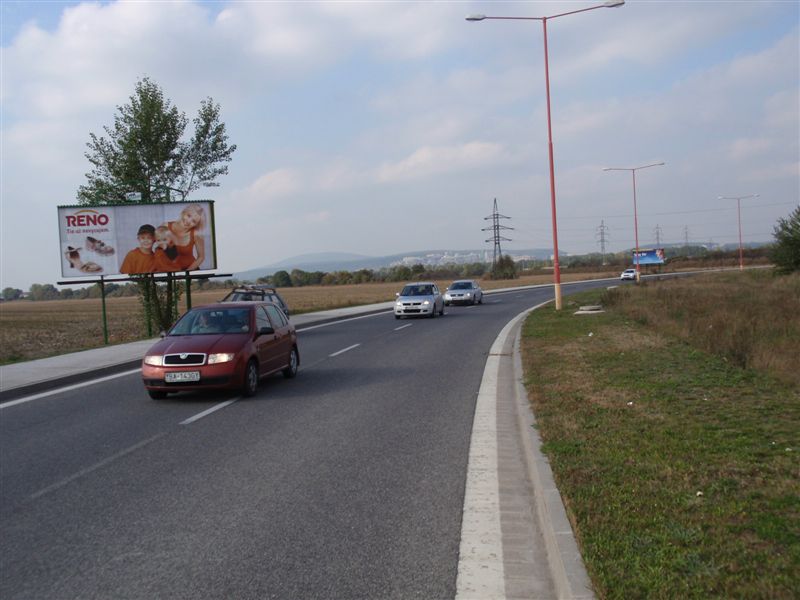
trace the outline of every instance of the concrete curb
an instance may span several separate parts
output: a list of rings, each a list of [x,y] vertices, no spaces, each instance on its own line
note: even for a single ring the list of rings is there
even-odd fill
[[[551,467],[547,458],[541,451],[542,441],[535,426],[536,419],[529,402],[525,386],[520,347],[522,328],[520,323],[516,329],[513,357],[519,432],[525,452],[527,467],[533,486],[537,515],[544,537],[549,561],[559,599],[587,600],[595,598],[590,581],[559,491],[555,483]]]
[[[0,391],[0,405],[7,402],[60,387],[126,371],[140,367],[143,359],[139,358],[91,370],[57,377]]]
[[[559,599],[587,600],[595,597],[559,492],[555,485],[550,465],[541,451],[541,441],[534,427],[535,421],[524,386],[520,346],[522,323],[531,312],[549,303],[548,301],[522,312],[507,323],[494,342],[489,352],[477,401],[470,446],[456,589],[456,600],[481,599],[504,599],[518,596],[521,590],[550,588]],[[505,556],[501,510],[502,503],[499,476],[497,426],[499,406],[498,397],[499,374],[504,362],[510,361],[514,380],[510,389],[515,410],[516,434],[520,439],[523,468],[534,506],[530,507],[545,549],[550,579],[550,585],[528,567],[527,583],[520,587],[520,575],[511,572],[509,558]]]

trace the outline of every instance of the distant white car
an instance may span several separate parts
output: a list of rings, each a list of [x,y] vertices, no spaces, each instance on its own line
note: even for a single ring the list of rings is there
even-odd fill
[[[622,272],[620,276],[620,280],[636,280],[636,270],[634,269],[627,269]]]
[[[482,290],[475,280],[456,280],[448,287],[444,295],[444,302],[446,306],[453,304],[481,304],[483,299],[483,294]]]

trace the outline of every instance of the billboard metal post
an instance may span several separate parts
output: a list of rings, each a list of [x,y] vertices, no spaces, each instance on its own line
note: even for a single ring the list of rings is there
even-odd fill
[[[107,319],[106,302],[105,291],[104,278],[101,274],[99,283],[101,295],[102,317],[103,326],[104,346],[109,344],[108,330]]]
[[[191,300],[191,279],[190,272],[186,270],[186,278],[185,282],[186,288],[186,305],[187,311],[191,309],[192,305]]]

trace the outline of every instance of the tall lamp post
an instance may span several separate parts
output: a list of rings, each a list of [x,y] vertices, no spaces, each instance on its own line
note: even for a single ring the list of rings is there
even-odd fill
[[[665,165],[664,161],[663,162],[656,163],[630,168],[619,168],[615,167],[602,169],[605,171],[630,171],[632,175],[633,192],[634,214],[635,246],[636,281],[639,282],[640,278],[639,246],[638,235],[638,216],[637,207],[636,184],[636,171],[652,167]]]
[[[759,194],[750,194],[750,195],[734,197],[727,197],[719,196],[718,199],[723,200],[737,200],[738,229],[739,239],[739,262],[740,270],[743,270],[743,248],[742,237],[741,214],[740,204],[742,199],[754,198],[759,197]]]
[[[467,16],[466,21],[501,20],[528,20],[541,21],[543,27],[544,43],[544,56],[548,138],[551,210],[553,237],[554,267],[554,283],[555,305],[556,310],[561,310],[562,306],[561,283],[558,249],[554,164],[552,132],[548,49],[547,21],[556,18],[602,8],[610,8],[622,6],[625,2],[621,0],[610,0],[599,5],[543,17],[504,17],[488,16],[480,14]]]

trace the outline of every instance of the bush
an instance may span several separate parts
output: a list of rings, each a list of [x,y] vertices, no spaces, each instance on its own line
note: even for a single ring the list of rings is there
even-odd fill
[[[800,271],[800,205],[785,219],[780,219],[774,230],[774,236],[776,240],[771,252],[770,257],[779,272],[786,273]]]

